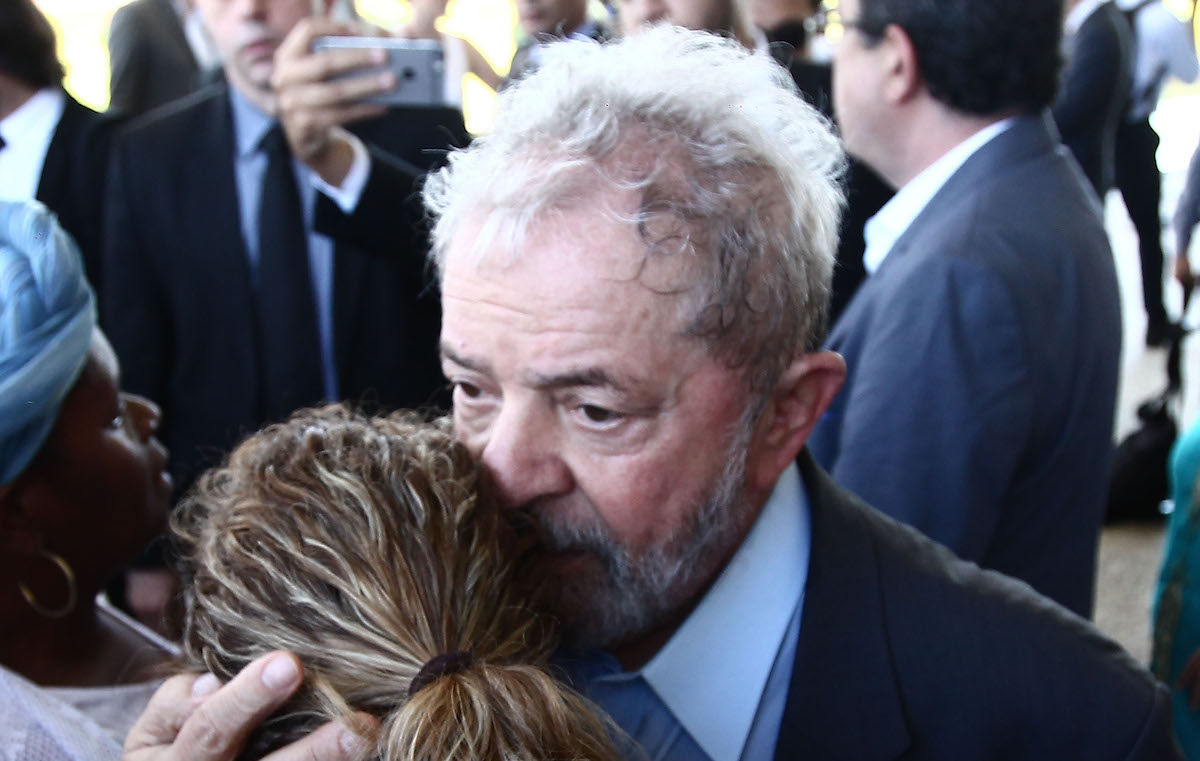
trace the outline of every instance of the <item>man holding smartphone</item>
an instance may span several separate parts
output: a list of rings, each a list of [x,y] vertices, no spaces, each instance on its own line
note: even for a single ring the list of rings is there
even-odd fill
[[[224,62],[224,81],[133,122],[115,139],[106,213],[103,319],[126,370],[125,383],[162,404],[177,496],[203,468],[215,462],[242,435],[299,407],[339,399],[366,401],[386,408],[430,405],[442,385],[436,354],[438,304],[426,287],[421,211],[413,195],[419,179],[450,146],[467,141],[459,112],[451,109],[392,109],[362,100],[394,87],[394,74],[378,68],[385,58],[382,49],[311,51],[316,37],[352,34],[354,29],[325,17],[330,0],[196,0]]]

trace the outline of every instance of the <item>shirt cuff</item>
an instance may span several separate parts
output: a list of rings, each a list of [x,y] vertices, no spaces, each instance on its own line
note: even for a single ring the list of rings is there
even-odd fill
[[[337,127],[335,136],[347,140],[353,152],[352,163],[340,187],[327,183],[315,173],[311,175],[314,184],[318,190],[327,196],[346,214],[353,214],[357,206],[369,177],[371,165],[370,156],[364,144],[358,137],[343,129]]]

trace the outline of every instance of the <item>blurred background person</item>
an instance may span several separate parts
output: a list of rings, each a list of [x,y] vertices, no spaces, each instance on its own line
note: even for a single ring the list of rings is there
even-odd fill
[[[1058,83],[1061,8],[1054,2],[1027,0],[980,4],[970,0],[840,0],[845,35],[836,48],[834,79],[836,114],[847,147],[900,190],[866,225],[868,276],[824,345],[846,358],[847,381],[813,432],[811,452],[836,480],[883,512],[924,532],[963,558],[1019,579],[1081,616],[1091,616],[1100,528],[1105,505],[1121,350],[1120,300],[1112,256],[1095,201],[1045,113]]]
[[[441,43],[444,57],[444,99],[446,104],[462,108],[462,79],[468,73],[473,74],[494,91],[500,87],[503,78],[491,65],[477,48],[468,39],[440,31],[435,23],[445,15],[448,0],[410,0],[412,14],[408,23],[395,33],[398,37],[435,40]]]
[[[1171,496],[1175,507],[1169,517],[1162,562],[1153,599],[1151,671],[1172,690],[1173,728],[1188,761],[1200,761],[1200,501],[1197,494],[1197,476],[1200,472],[1200,424],[1195,424],[1177,440],[1171,452],[1169,472]]]
[[[424,228],[415,190],[424,170],[438,162],[450,145],[467,143],[461,112],[448,108],[390,108],[362,100],[388,91],[395,83],[379,72],[331,82],[327,78],[379,64],[380,50],[312,51],[314,38],[356,32],[354,27],[315,15],[311,0],[258,0],[253,3],[198,0],[203,17],[223,56],[225,79],[168,108],[131,123],[115,137],[106,205],[104,322],[133,391],[161,401],[165,414],[162,436],[171,450],[176,497],[184,492],[199,472],[218,461],[242,435],[321,400],[360,399],[387,409],[437,404],[444,385],[437,359],[438,303],[426,284]],[[159,570],[159,597],[130,598],[130,605],[151,622],[170,596],[169,574]]]
[[[1189,252],[1195,228],[1200,222],[1200,145],[1194,150],[1188,166],[1183,187],[1177,203],[1172,222],[1175,246],[1174,273],[1176,279],[1186,291],[1195,286],[1195,275],[1190,263]]]
[[[1132,76],[1132,33],[1124,16],[1110,0],[1066,0],[1063,44],[1065,62],[1057,95],[1052,107],[1052,113],[1063,142],[1071,151],[1102,204],[1107,190],[1114,185],[1116,132],[1126,105]]]
[[[111,123],[78,102],[63,89],[64,69],[58,58],[54,30],[31,0],[6,0],[0,4],[0,200],[39,200],[51,209],[82,250],[88,277],[94,285],[98,278],[104,176]]]
[[[255,759],[332,721],[361,710],[377,720],[365,756],[386,761],[426,759],[618,761],[610,733],[616,731],[593,706],[551,676],[548,662],[557,641],[550,619],[537,616],[516,562],[518,547],[495,507],[477,498],[478,474],[467,450],[453,441],[449,418],[428,425],[407,414],[371,419],[338,405],[298,412],[286,423],[268,427],[237,446],[225,465],[206,474],[172,518],[184,578],[187,614],[184,642],[187,667],[227,680],[256,658],[284,648],[299,656],[306,679],[299,692],[251,737],[242,756]]]
[[[110,111],[128,117],[137,116],[156,107],[185,96],[199,89],[220,65],[219,55],[201,20],[193,0],[134,0],[116,10],[107,36],[110,65]]]
[[[118,362],[103,335],[95,326],[95,306],[75,245],[41,204],[0,202],[0,622],[0,759],[101,761],[119,758],[124,735],[157,687],[156,670],[175,651],[170,645],[96,598],[99,591],[163,526],[170,493],[166,451],[154,436],[160,417],[150,401],[119,392]]]
[[[588,0],[515,0],[521,41],[511,61],[506,81],[518,81],[540,65],[542,45],[555,39],[571,38],[603,41],[611,38],[611,31],[606,24],[588,15]]]
[[[754,25],[746,8],[739,0],[617,0],[616,5],[622,33],[633,34],[646,25],[667,22],[687,29],[704,30],[730,37],[738,41],[744,48],[763,54],[768,54],[768,40],[763,31]]]
[[[774,52],[776,45],[782,44],[788,46],[777,52],[776,56],[785,66],[792,60],[830,62],[831,52],[823,35],[816,32],[821,26],[818,17],[824,14],[820,0],[748,0],[747,9],[752,23],[764,33]]]
[[[1146,343],[1151,346],[1161,346],[1180,334],[1181,327],[1169,320],[1163,303],[1162,192],[1162,180],[1157,161],[1159,136],[1150,123],[1150,116],[1157,106],[1164,85],[1171,77],[1186,82],[1194,82],[1200,72],[1189,23],[1179,20],[1160,0],[1126,0],[1123,13],[1132,21],[1134,65],[1129,101],[1116,133],[1115,156],[1115,181],[1135,229],[1138,242],[1143,300],[1147,318]]]

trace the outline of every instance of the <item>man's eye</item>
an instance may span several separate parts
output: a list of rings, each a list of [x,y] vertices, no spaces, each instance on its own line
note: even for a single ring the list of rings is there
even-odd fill
[[[618,419],[619,415],[617,412],[601,407],[593,405],[581,405],[580,410],[589,421],[595,423],[609,423]]]
[[[457,381],[455,384],[456,390],[468,398],[477,398],[482,393],[479,387],[473,384],[461,381]]]

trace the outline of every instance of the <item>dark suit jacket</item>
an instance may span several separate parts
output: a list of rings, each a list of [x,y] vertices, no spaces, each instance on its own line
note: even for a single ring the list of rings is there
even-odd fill
[[[1100,197],[1112,186],[1114,179],[1114,158],[1116,134],[1130,91],[1132,72],[1132,33],[1125,18],[1114,2],[1105,2],[1087,18],[1072,38],[1066,41],[1066,62],[1053,112],[1054,118],[1063,141],[1069,148]]]
[[[56,213],[62,226],[77,242],[83,255],[86,271],[92,284],[99,285],[102,214],[108,146],[115,121],[90,110],[67,95],[65,109],[51,139],[44,162],[35,197]]]
[[[800,465],[811,508],[812,548],[793,675],[775,754],[776,760],[817,759],[824,761],[1064,761],[1167,760],[1183,758],[1172,745],[1169,696],[1138,664],[1084,621],[1032,592],[1026,585],[955,559],[943,548],[863,504],[839,488],[805,455]]]
[[[880,510],[914,526],[965,558],[1021,579],[1082,616],[1090,616],[1097,545],[1107,481],[1121,337],[1118,291],[1112,257],[1095,199],[1044,117],[1026,116],[973,155],[938,192],[854,298],[826,344],[846,358],[847,382],[813,433],[811,450],[835,480]]]
[[[201,72],[187,40],[179,17],[170,0],[136,0],[116,10],[109,32],[108,47],[111,65],[110,87],[111,93],[110,110],[128,116],[136,116],[195,91],[200,83]]]
[[[257,366],[255,298],[239,219],[228,92],[222,83],[167,107],[127,127],[115,140],[110,179],[105,251],[106,289],[102,311],[104,326],[122,362],[125,388],[158,401],[165,411],[160,437],[171,451],[171,470],[179,492],[204,468],[216,462],[240,437],[265,423]],[[439,320],[437,297],[426,276],[426,248],[415,181],[453,142],[466,140],[457,110],[398,111],[356,129],[372,149],[372,173],[354,215],[347,218],[330,199],[318,194],[315,227],[337,241],[334,257],[334,345],[342,398],[366,401],[384,408],[415,407],[440,401],[441,379],[437,351]]]

